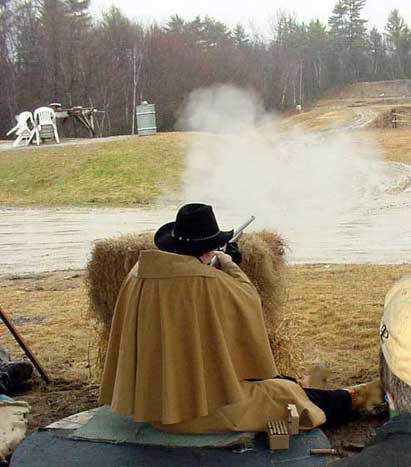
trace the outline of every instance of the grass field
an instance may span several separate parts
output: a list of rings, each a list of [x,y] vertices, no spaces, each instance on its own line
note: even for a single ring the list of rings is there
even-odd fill
[[[166,191],[179,188],[183,159],[184,146],[187,138],[183,133],[167,133],[148,138],[129,137],[103,142],[73,145],[68,145],[0,151],[0,204],[11,206],[50,206],[121,205],[145,204],[151,202]]]
[[[73,145],[68,145],[0,151],[0,205],[25,207],[42,206],[126,206],[154,203],[158,197],[168,192],[176,192],[181,188],[185,149],[190,142],[191,135],[187,133],[166,133],[147,138],[123,137],[113,140]],[[411,131],[407,129],[383,129],[369,128],[350,132],[352,140],[360,142],[369,141],[378,146],[384,158],[388,160],[411,163]],[[330,126],[330,121],[338,119],[332,111],[321,114],[317,109],[292,118],[295,128],[317,129]],[[284,134],[284,122],[280,128],[264,129],[264,137],[274,141]],[[230,137],[226,136],[221,144],[230,144]],[[345,111],[339,113],[345,122]],[[213,136],[214,145],[218,136]],[[333,138],[332,134],[328,134],[326,138]]]

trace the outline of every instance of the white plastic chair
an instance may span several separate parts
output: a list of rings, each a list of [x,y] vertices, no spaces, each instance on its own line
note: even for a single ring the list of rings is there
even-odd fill
[[[39,133],[39,137],[45,139],[54,133],[54,137],[58,144],[60,141],[56,124],[56,118],[54,110],[48,107],[39,107],[34,112],[34,120],[36,124]]]
[[[7,133],[7,137],[13,133],[15,133],[17,137],[13,144],[14,147],[17,147],[23,141],[27,146],[36,134],[36,143],[39,144],[37,133],[37,129],[33,119],[32,113],[28,111],[25,111],[16,116],[17,124]]]

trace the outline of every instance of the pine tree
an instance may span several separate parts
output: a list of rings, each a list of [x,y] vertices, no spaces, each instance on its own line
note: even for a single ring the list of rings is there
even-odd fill
[[[375,80],[381,79],[385,76],[384,65],[385,65],[386,49],[382,34],[375,27],[370,31],[369,38],[369,44],[370,66],[370,79]]]
[[[336,76],[340,77],[341,82],[350,82],[358,80],[366,73],[364,58],[366,58],[367,45],[366,26],[367,20],[361,18],[361,12],[365,5],[366,0],[338,0],[329,19],[330,33],[332,52],[338,60],[334,64]]]
[[[395,9],[390,12],[385,28],[388,47],[391,59],[392,78],[407,78],[410,65],[411,38],[411,34],[410,30],[401,16],[398,9]]]
[[[196,16],[195,19],[187,23],[186,22],[185,32],[189,41],[191,45],[198,47],[202,47],[204,44],[204,25],[202,20],[200,16]]]
[[[203,35],[203,46],[206,48],[214,48],[225,43],[227,40],[231,39],[231,33],[229,29],[225,24],[210,17],[207,16],[204,18],[202,31]]]
[[[237,47],[243,47],[248,46],[250,42],[247,33],[246,33],[244,28],[241,24],[237,24],[233,30],[232,32],[232,36],[234,43]]]
[[[306,82],[309,96],[319,96],[327,84],[327,78],[326,67],[328,48],[328,35],[326,31],[326,26],[324,25],[317,19],[310,22],[307,29],[307,48],[305,56],[307,77]]]
[[[328,22],[330,29],[330,33],[338,40],[345,39],[346,33],[346,19],[348,12],[346,2],[345,0],[339,0],[334,7],[334,8]],[[344,41],[341,45],[345,45]]]
[[[185,32],[186,30],[186,23],[184,19],[177,14],[171,16],[166,25],[164,28],[165,31],[171,33],[176,33],[181,34]]]

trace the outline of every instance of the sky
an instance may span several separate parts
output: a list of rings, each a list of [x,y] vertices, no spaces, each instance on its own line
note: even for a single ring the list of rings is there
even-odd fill
[[[240,23],[253,32],[267,33],[278,10],[283,10],[295,14],[299,20],[304,21],[319,18],[322,22],[326,22],[337,0],[257,0],[253,2],[249,0],[149,0],[142,1],[130,0],[91,0],[91,6],[92,12],[98,15],[105,9],[113,4],[120,8],[127,16],[149,22],[156,21],[160,23],[165,22],[167,18],[176,13],[187,19],[192,19],[197,15],[203,16],[207,15],[224,22],[230,26]],[[370,28],[375,26],[382,31],[390,10],[398,8],[401,14],[411,27],[411,0],[392,0],[388,2],[381,0],[368,0],[362,14],[364,19],[368,19]]]

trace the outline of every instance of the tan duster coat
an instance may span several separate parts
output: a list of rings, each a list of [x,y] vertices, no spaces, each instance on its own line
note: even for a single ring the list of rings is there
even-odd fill
[[[287,403],[295,403],[300,413],[301,428],[309,429],[326,421],[323,412],[309,401],[303,390],[293,382],[271,378],[277,374],[264,323],[259,296],[251,282],[235,263],[226,264],[223,271],[204,265],[197,258],[154,250],[141,252],[139,261],[129,274],[121,288],[114,313],[99,402],[110,405],[115,413],[132,416],[138,422],[149,422],[164,430],[190,433],[240,431],[263,431],[268,420],[285,417]],[[244,380],[252,378],[266,380],[252,383]]]

